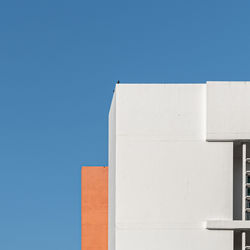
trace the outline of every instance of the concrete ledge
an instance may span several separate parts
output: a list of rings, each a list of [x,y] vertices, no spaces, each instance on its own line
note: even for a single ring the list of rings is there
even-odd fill
[[[236,220],[232,221],[228,220],[211,220],[206,222],[206,229],[211,230],[225,230],[242,231],[250,231],[250,221],[246,221]]]

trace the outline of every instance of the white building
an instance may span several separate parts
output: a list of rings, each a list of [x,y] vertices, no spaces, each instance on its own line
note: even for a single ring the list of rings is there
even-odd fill
[[[109,250],[229,250],[246,249],[250,242],[250,221],[248,221],[248,185],[249,178],[247,154],[250,150],[248,143],[250,139],[250,82],[208,82],[204,84],[117,84],[109,115],[109,245]]]

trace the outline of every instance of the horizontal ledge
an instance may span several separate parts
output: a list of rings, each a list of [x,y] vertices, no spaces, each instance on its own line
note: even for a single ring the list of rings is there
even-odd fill
[[[225,230],[242,231],[250,231],[250,221],[235,220],[229,221],[231,220],[211,220],[206,222],[206,228],[209,230]]]

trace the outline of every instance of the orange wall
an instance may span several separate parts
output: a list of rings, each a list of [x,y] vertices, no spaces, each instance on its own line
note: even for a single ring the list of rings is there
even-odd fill
[[[82,250],[108,250],[108,167],[82,167],[81,176],[81,198],[82,202],[81,207],[81,226]]]

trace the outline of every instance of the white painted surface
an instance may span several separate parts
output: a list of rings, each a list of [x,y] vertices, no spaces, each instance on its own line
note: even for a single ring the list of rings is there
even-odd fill
[[[250,140],[250,82],[207,82],[207,140],[212,141],[222,141],[245,140]]]
[[[118,106],[119,110],[117,114],[118,118],[117,123],[118,121],[117,133],[121,136],[150,136],[164,140],[179,140],[183,141],[190,140],[198,140],[205,139],[206,123],[206,85],[204,84],[120,84],[116,86]]]
[[[115,224],[115,214],[116,206],[115,208],[116,179],[115,173],[116,167],[116,95],[114,94],[110,109],[109,116],[109,177],[108,204],[108,249],[111,250],[115,250],[115,241],[116,237]]]
[[[232,220],[233,212],[233,142],[206,142],[206,85],[200,84],[149,84],[145,85],[131,84],[118,84],[116,88],[116,105],[116,119],[110,119],[110,125],[115,127],[115,137],[111,136],[110,158],[110,181],[111,185],[110,194],[114,207],[111,212],[114,223],[109,223],[109,232],[116,232],[109,235],[109,241],[115,241],[115,250],[164,250],[168,249],[175,250],[212,250],[217,249],[224,250],[233,249],[233,233],[229,231],[210,231],[205,228],[206,221],[214,219],[223,220]],[[110,250],[114,250],[113,243],[110,243]],[[115,165],[111,160],[115,158]]]
[[[236,221],[222,220],[211,220],[206,222],[206,228],[210,230],[235,230],[239,231],[246,230],[250,230],[250,221],[245,221],[239,220],[241,221],[234,220]]]

